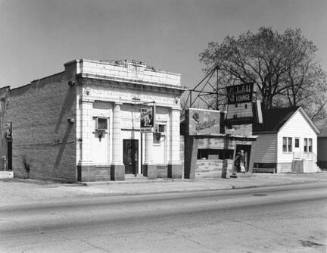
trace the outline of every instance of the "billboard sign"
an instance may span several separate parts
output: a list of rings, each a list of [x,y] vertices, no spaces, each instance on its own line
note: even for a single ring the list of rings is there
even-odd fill
[[[229,86],[226,87],[227,92],[227,96],[228,104],[235,104],[248,102],[252,102],[253,92],[253,83],[244,83],[244,84]]]
[[[191,108],[186,111],[186,121],[187,127],[186,134],[191,135],[217,135],[223,132],[221,127],[222,125],[223,116],[221,112],[216,110],[207,110]]]

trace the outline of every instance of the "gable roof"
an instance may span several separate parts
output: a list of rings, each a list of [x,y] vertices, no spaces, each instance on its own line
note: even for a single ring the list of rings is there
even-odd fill
[[[284,124],[293,116],[296,111],[300,111],[302,115],[317,134],[320,133],[318,129],[311,120],[305,112],[301,107],[288,107],[286,108],[275,108],[266,110],[262,110],[263,120],[263,124],[254,123],[253,126],[253,133],[255,134],[272,133],[277,133]]]

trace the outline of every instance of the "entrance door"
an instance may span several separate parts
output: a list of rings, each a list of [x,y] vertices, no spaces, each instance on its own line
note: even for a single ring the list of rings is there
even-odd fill
[[[138,140],[132,139],[124,139],[123,142],[123,162],[125,166],[125,174],[137,174],[138,172]]]
[[[294,144],[293,159],[297,160],[302,159],[302,156],[300,146],[300,139],[299,137],[295,137],[294,140]]]
[[[244,151],[245,161],[246,166],[245,170],[248,171],[249,169],[249,165],[251,153],[251,145],[236,145],[236,154],[242,150]]]

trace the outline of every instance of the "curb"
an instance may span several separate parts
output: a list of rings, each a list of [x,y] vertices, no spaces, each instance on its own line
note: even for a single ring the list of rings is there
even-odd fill
[[[210,192],[228,190],[235,190],[250,189],[254,189],[265,188],[282,186],[301,185],[305,185],[314,183],[318,183],[321,181],[315,180],[311,180],[313,181],[297,182],[278,183],[274,184],[258,185],[236,186],[234,185],[230,186],[230,185],[225,187],[213,189],[195,189],[189,188],[177,190],[168,191],[162,190],[164,191],[148,192],[125,192],[101,193],[94,193],[93,196],[97,196],[101,197],[106,196],[128,196],[149,195],[169,194],[182,193],[203,192]]]

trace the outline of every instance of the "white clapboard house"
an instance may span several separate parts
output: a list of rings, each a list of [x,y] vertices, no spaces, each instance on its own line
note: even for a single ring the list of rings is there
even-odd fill
[[[254,144],[254,149],[252,163],[253,172],[296,173],[316,172],[320,170],[317,164],[317,135],[320,133],[318,129],[301,107],[290,107],[288,108],[276,108],[262,111],[263,119],[263,124],[253,124],[253,135],[257,135],[257,140]]]

